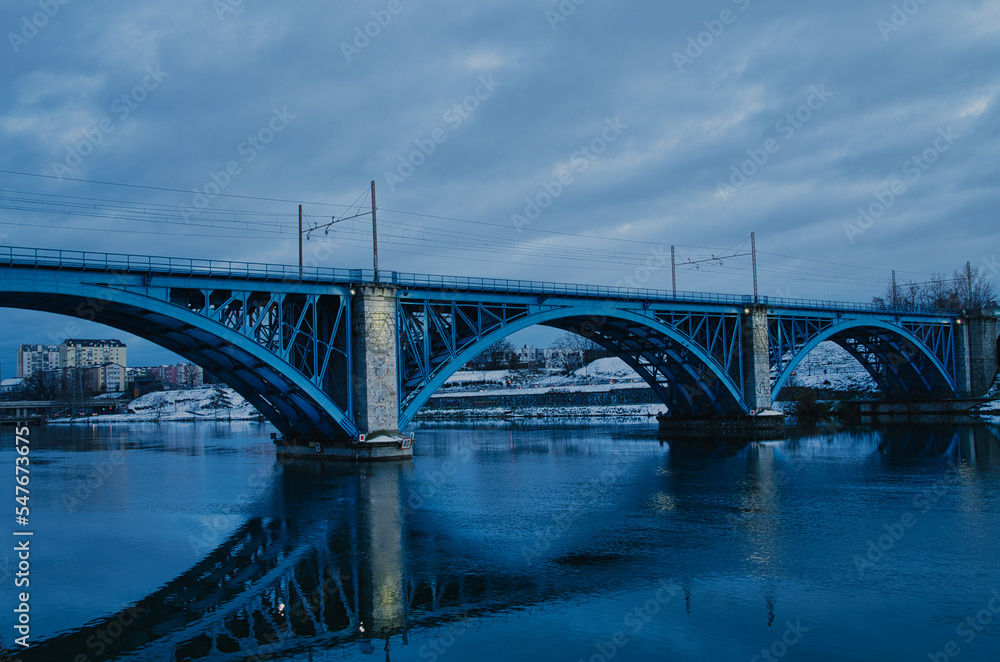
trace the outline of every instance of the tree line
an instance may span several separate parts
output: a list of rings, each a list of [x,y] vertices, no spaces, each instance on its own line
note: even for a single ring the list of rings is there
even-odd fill
[[[597,343],[577,334],[566,332],[555,339],[551,347],[558,351],[555,359],[559,369],[568,374],[599,358],[611,355]],[[478,355],[470,362],[469,367],[488,370],[508,369],[513,370],[542,367],[530,362],[525,365],[517,349],[508,339],[502,339]]]
[[[950,276],[945,274],[932,274],[930,281],[918,282],[909,281],[901,283],[890,281],[882,295],[873,297],[872,302],[879,309],[922,310],[941,310],[975,312],[998,308],[998,299],[996,287],[984,272],[967,262],[961,269],[954,270]]]

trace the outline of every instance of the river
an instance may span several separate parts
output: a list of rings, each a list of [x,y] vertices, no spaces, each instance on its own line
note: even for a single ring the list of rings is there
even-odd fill
[[[660,443],[651,424],[574,424],[541,421],[527,424],[417,426],[413,461],[363,467],[276,461],[266,423],[130,424],[34,427],[30,432],[30,525],[19,528],[10,512],[9,531],[30,530],[30,588],[15,588],[15,535],[3,560],[0,635],[13,646],[20,591],[30,590],[30,648],[15,651],[21,660],[370,660],[627,660],[1000,660],[1000,427],[988,425],[908,425],[798,428],[785,441],[748,444]],[[2,427],[5,494],[14,497],[14,430]]]

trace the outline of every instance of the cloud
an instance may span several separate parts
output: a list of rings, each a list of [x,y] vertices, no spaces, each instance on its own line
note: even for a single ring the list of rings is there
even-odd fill
[[[394,14],[383,0],[331,4],[314,0],[279,7],[227,0],[221,15],[213,1],[189,0],[166,4],[140,0],[130,3],[69,3],[26,45],[7,55],[0,82],[8,93],[0,109],[0,169],[46,174],[92,126],[110,115],[115,129],[71,174],[77,178],[181,190],[176,192],[4,176],[6,189],[182,208],[234,159],[241,167],[223,192],[285,201],[215,197],[197,226],[179,216],[123,220],[6,209],[7,243],[251,260],[296,260],[295,213],[298,201],[349,205],[377,179],[385,240],[384,267],[413,272],[448,272],[511,276],[548,280],[616,283],[625,267],[491,252],[498,240],[558,255],[561,246],[607,248],[606,240],[587,241],[573,235],[590,234],[658,245],[729,248],[755,231],[761,249],[846,264],[877,262],[887,269],[939,272],[980,257],[986,238],[995,237],[998,130],[998,15],[995,3],[972,0],[924,5],[885,39],[878,21],[891,19],[892,3],[847,2],[821,5],[779,2],[581,4],[553,29],[545,12],[558,9],[557,1],[511,0],[457,6],[402,0]],[[844,238],[843,225],[948,125],[966,136],[910,186],[881,221],[853,243]],[[598,136],[605,120],[618,117],[630,127],[523,233],[509,219],[571,163],[574,152]],[[330,231],[337,246],[329,266],[368,266],[371,232],[359,221]],[[781,145],[734,196],[718,195],[718,184],[770,138]],[[801,297],[864,299],[873,294],[856,285],[846,276],[797,285]],[[384,177],[439,128],[448,134],[404,182],[390,191]],[[110,104],[139,85],[151,65],[170,75],[122,120]],[[811,87],[825,85],[834,95],[786,140],[778,122],[807,102]],[[297,118],[249,161],[240,146],[264,130],[275,108],[285,108]],[[745,280],[723,271],[716,280],[704,269],[684,275],[688,289],[746,290]],[[445,114],[475,93],[481,76],[503,83],[455,125]],[[0,11],[0,25],[14,30],[33,3],[20,1]],[[423,229],[462,238],[451,246],[400,239]],[[673,56],[700,38],[705,47],[681,72]],[[358,31],[372,33],[348,62],[341,44],[353,44]],[[319,220],[346,208],[307,205],[307,214]],[[480,221],[490,226],[404,215],[394,210]],[[287,231],[278,235],[258,224],[265,217]],[[732,10],[734,20],[717,29],[723,9]],[[778,274],[769,287],[786,287]]]

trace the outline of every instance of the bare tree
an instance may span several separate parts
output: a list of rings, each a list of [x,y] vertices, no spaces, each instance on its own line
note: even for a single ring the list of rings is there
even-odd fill
[[[951,277],[944,274],[932,274],[930,281],[919,283],[910,281],[902,283],[888,284],[883,295],[873,297],[872,304],[879,308],[893,308],[905,310],[923,310],[932,309],[957,311],[961,310],[976,311],[997,306],[997,291],[995,286],[978,267],[973,267],[968,261],[963,268],[952,272]]]
[[[473,359],[473,363],[482,369],[494,370],[507,368],[511,362],[511,358],[515,353],[515,348],[511,342],[506,339],[501,339],[488,348]]]
[[[995,286],[977,266],[973,267],[968,261],[963,269],[955,271],[953,275],[957,285],[957,291],[959,300],[963,309],[980,311],[986,308],[997,306],[997,292]]]
[[[558,364],[566,373],[570,373],[582,367],[589,362],[606,354],[605,350],[599,345],[589,339],[577,334],[566,332],[556,338],[552,346],[558,353]]]
[[[25,380],[24,392],[26,397],[39,400],[55,400],[64,396],[66,390],[63,383],[62,375],[57,371],[37,371]]]

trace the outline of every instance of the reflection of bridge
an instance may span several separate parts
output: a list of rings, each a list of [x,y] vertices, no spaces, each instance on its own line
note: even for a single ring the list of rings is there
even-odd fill
[[[630,364],[674,413],[702,416],[737,415],[770,406],[804,356],[822,341],[834,341],[853,355],[872,375],[888,398],[911,399],[981,395],[992,382],[997,370],[996,317],[877,310],[867,305],[743,296],[681,293],[619,288],[317,268],[304,269],[271,265],[2,247],[0,254],[1,305],[75,315],[143,336],[210,370],[236,389],[287,436],[308,439],[355,438],[359,432],[394,432],[405,426],[449,375],[490,345],[516,331],[539,324],[586,335]]]
[[[85,659],[194,660],[240,660],[305,659],[352,644],[367,652],[406,642],[412,633],[607,590],[631,583],[636,560],[660,563],[664,577],[690,578],[704,574],[703,551],[720,543],[710,538],[675,536],[672,544],[641,534],[636,538],[625,537],[628,555],[601,554],[604,550],[620,552],[623,536],[619,515],[667,490],[671,498],[693,505],[706,494],[700,480],[664,481],[663,460],[672,471],[697,473],[709,449],[701,443],[698,457],[683,452],[630,457],[643,476],[629,483],[629,490],[612,495],[614,515],[603,515],[587,543],[552,550],[551,556],[530,567],[448,537],[449,514],[413,510],[405,479],[406,467],[396,464],[318,474],[313,466],[286,466],[280,473],[270,506],[274,518],[252,518],[200,562],[153,593],[120,612],[38,642],[18,655],[25,662]],[[770,446],[755,444],[727,451],[746,460],[728,468],[743,472],[726,476],[707,507],[678,509],[679,527],[699,530],[726,522],[747,546],[708,573],[736,573],[748,562],[760,576],[768,576],[781,561],[780,540],[760,514],[773,511],[781,480]],[[891,426],[875,431],[866,451],[893,460],[939,457],[980,469],[1000,466],[997,426]],[[582,551],[595,554],[590,562]]]
[[[415,628],[428,628],[540,602],[552,596],[553,587],[529,576],[468,574],[441,569],[452,566],[457,558],[435,549],[433,540],[421,544],[407,539],[406,495],[401,491],[400,465],[379,465],[363,476],[355,472],[333,482],[287,468],[283,498],[294,504],[282,518],[249,520],[199,563],[147,597],[120,612],[40,642],[19,654],[23,662],[77,659],[76,655],[95,653],[94,659],[192,660],[269,660],[356,642],[366,651],[379,641]],[[426,560],[421,564],[405,561],[416,557]],[[446,557],[437,568],[435,558]]]

